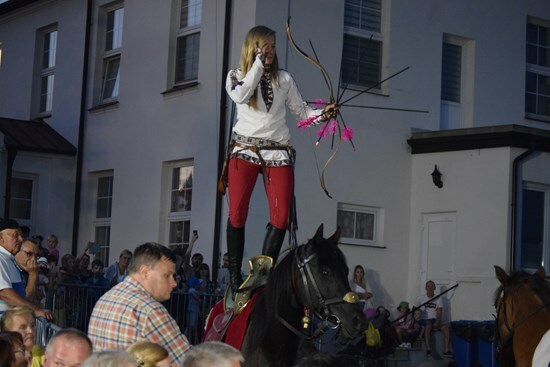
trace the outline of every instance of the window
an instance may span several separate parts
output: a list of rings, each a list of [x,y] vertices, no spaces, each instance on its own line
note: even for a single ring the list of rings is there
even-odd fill
[[[16,219],[21,222],[20,225],[30,225],[32,219],[35,184],[36,177],[32,175],[14,174],[11,180],[10,203],[9,216]]]
[[[202,13],[202,0],[181,0],[179,11],[179,25],[176,40],[175,69],[174,82],[177,85],[184,84],[198,80],[199,55],[200,45],[200,29]]]
[[[340,242],[349,244],[360,245],[367,245],[379,247],[383,247],[382,234],[383,210],[379,208],[357,205],[338,203],[337,224],[341,230],[341,237]]]
[[[54,82],[54,75],[56,63],[57,34],[57,30],[50,28],[39,33],[42,38],[42,46],[40,54],[40,84],[39,113],[49,113],[52,111]]]
[[[193,179],[194,169],[192,161],[180,161],[167,164],[167,170],[169,178],[168,196],[169,200],[167,218],[168,228],[168,242],[171,248],[182,247],[189,244],[192,202]]]
[[[97,185],[96,196],[96,211],[94,222],[94,241],[100,244],[99,252],[95,257],[103,260],[106,265],[109,259],[110,239],[111,217],[113,194],[113,175],[111,171],[95,175],[95,181]]]
[[[527,117],[531,117],[550,121],[550,25],[530,18],[527,24],[526,39],[526,75],[525,108]]]
[[[103,62],[102,71],[103,69],[101,88],[101,102],[108,102],[114,101],[118,98],[119,92],[122,37],[124,9],[119,3],[118,7],[113,7],[106,9],[105,18],[105,25]]]
[[[364,86],[368,87],[377,85],[381,79],[382,45],[381,22],[381,0],[346,0],[345,6],[344,25],[344,35],[342,61],[342,76],[341,81],[343,88],[349,85]]]
[[[550,187],[539,185],[530,185],[523,189],[522,196],[520,235],[519,265],[521,269],[528,270],[535,270],[543,265],[548,271],[548,264],[550,264],[550,237],[549,230],[550,196]]]
[[[442,54],[441,97],[442,100],[453,102],[460,103],[461,89],[461,75],[462,53],[462,46],[446,42],[443,42]]]

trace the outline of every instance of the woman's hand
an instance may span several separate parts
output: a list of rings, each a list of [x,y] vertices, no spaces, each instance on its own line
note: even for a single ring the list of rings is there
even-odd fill
[[[260,47],[259,43],[256,43],[256,47],[255,52],[254,54],[255,58],[259,58],[263,65],[264,63],[265,65],[265,56],[263,52],[261,47]]]
[[[326,104],[323,110],[321,120],[323,121],[327,121],[331,119],[335,119],[337,116],[338,111],[340,106],[335,103],[331,104]]]
[[[360,296],[362,299],[367,300],[373,297],[373,294],[369,292],[364,292],[366,293],[361,293]]]

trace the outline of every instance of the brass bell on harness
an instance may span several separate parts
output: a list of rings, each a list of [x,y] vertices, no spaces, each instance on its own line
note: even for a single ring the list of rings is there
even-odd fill
[[[311,318],[307,315],[303,317],[302,320],[303,329],[308,329],[311,322]]]

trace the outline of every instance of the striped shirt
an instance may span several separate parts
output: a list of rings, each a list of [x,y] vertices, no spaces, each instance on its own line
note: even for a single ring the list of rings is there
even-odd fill
[[[7,289],[11,288],[19,294],[23,298],[25,298],[25,291],[21,277],[20,271],[18,269],[15,264],[15,260],[12,254],[7,251],[4,247],[0,246],[0,290]],[[0,300],[0,315],[11,306],[4,301]]]
[[[190,348],[188,340],[181,332],[176,322],[161,303],[157,301],[132,277],[128,276],[123,282],[118,284],[99,299],[94,308],[89,323],[88,334],[94,346],[94,351],[125,349],[133,343],[139,340],[147,340],[158,344],[166,348],[175,363],[181,366],[184,353]]]

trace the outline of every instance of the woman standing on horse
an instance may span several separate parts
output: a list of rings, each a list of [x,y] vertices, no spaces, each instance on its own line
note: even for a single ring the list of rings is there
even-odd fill
[[[227,245],[228,249],[230,285],[233,292],[242,284],[241,269],[245,238],[245,223],[247,218],[250,199],[258,174],[263,174],[264,185],[269,205],[270,220],[263,245],[262,254],[270,256],[276,261],[284,239],[293,195],[294,177],[293,170],[294,150],[290,144],[290,133],[286,121],[286,106],[298,120],[316,116],[319,123],[332,117],[336,110],[336,105],[328,105],[322,110],[311,109],[303,100],[291,75],[284,70],[280,70],[276,53],[276,40],[274,31],[264,26],[256,26],[247,33],[242,47],[240,69],[229,71],[226,81],[226,90],[231,99],[236,103],[237,115],[233,131],[233,138],[229,147],[228,178],[229,216],[227,226]]]

